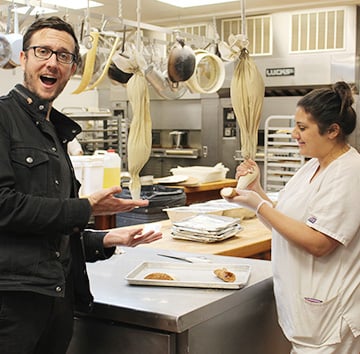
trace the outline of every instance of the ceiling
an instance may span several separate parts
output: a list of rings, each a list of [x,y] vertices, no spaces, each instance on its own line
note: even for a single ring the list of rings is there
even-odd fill
[[[217,5],[201,6],[190,8],[180,8],[162,3],[155,0],[96,0],[105,4],[104,6],[90,9],[90,20],[96,21],[102,18],[116,18],[122,15],[124,19],[140,22],[163,27],[172,27],[181,26],[187,24],[195,24],[213,21],[220,18],[233,17],[239,17],[241,14],[241,0],[232,1]],[[250,15],[265,14],[274,12],[313,8],[319,7],[338,6],[360,4],[360,0],[301,0],[297,1],[291,0],[256,0],[246,1],[245,0],[246,16]],[[0,18],[6,18],[7,12],[7,8],[10,3],[4,0],[0,0]],[[69,12],[68,14],[72,16],[82,16],[86,15],[86,10]],[[20,18],[20,21],[24,22],[29,19]],[[58,13],[61,16],[66,13],[63,11]],[[138,11],[138,2],[140,5]]]

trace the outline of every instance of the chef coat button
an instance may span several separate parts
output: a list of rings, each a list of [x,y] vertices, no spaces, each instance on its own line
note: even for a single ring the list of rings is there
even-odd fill
[[[55,180],[55,184],[58,185],[60,184],[59,180]]]
[[[55,252],[57,258],[60,258],[60,252],[58,251]]]
[[[56,147],[52,147],[51,149],[54,153],[55,152],[57,151]]]
[[[62,288],[59,286],[58,285],[55,289],[55,291],[59,293],[60,292],[62,291]]]
[[[33,158],[29,156],[27,157],[26,158],[26,162],[30,164],[34,163],[33,162]]]
[[[45,108],[44,105],[39,105],[39,110],[43,110]]]

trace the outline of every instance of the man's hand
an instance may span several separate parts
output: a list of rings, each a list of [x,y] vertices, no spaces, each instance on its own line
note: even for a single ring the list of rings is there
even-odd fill
[[[151,230],[146,232],[142,234],[143,230],[140,228],[136,229],[116,228],[110,230],[105,236],[103,240],[104,247],[107,248],[117,246],[123,246],[134,247],[140,244],[149,243],[157,240],[162,238],[162,233],[157,231]]]
[[[98,191],[92,194],[88,197],[92,210],[92,215],[96,216],[101,215],[109,215],[118,213],[123,212],[128,212],[132,210],[136,207],[144,207],[150,204],[148,200],[141,200],[124,199],[115,197],[114,194],[120,193],[122,191],[121,187],[116,186]]]

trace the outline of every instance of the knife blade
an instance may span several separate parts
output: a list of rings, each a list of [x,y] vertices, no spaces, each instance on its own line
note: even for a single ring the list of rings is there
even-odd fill
[[[209,259],[204,256],[185,257],[172,255],[166,254],[162,254],[158,253],[157,255],[164,257],[180,260],[185,261],[189,263],[195,263],[199,262],[199,263],[203,262],[207,263],[211,262]]]

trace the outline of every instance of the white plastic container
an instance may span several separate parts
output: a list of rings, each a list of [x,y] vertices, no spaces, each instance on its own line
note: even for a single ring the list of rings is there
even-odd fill
[[[94,156],[96,155],[89,156],[70,156],[74,169],[75,175],[81,184],[81,187],[79,192],[80,196],[87,196],[103,188],[104,162],[103,156]]]
[[[103,156],[104,160],[104,167],[103,184],[103,188],[107,188],[120,185],[121,173],[121,160],[120,156],[116,153],[114,149],[108,149],[107,151],[103,150],[99,150],[95,151],[95,156]]]
[[[79,194],[87,196],[97,191],[102,189],[103,184],[104,168],[104,160],[102,156],[91,155],[93,156],[85,156],[83,171],[83,184]]]

